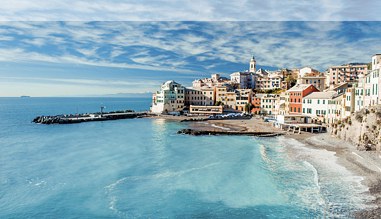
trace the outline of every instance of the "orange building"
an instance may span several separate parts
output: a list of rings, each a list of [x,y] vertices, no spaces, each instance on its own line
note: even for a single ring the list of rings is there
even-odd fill
[[[261,98],[266,94],[256,94],[252,97],[251,102],[252,106],[251,113],[256,114],[260,114],[261,112]]]
[[[289,113],[290,114],[301,114],[302,112],[302,105],[303,97],[304,97],[313,92],[319,92],[319,90],[314,86],[310,84],[298,84],[293,87],[288,90],[287,90],[286,94],[288,97],[286,101],[288,101]]]

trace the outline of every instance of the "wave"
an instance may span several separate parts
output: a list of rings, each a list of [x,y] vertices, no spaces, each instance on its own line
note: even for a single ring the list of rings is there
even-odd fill
[[[227,127],[220,126],[213,124],[210,126],[224,130],[232,130],[229,128],[225,128]]]
[[[294,139],[290,139],[282,136],[277,139],[289,150],[289,152],[293,159],[303,161],[303,163],[313,173],[314,177],[313,181],[322,198],[318,203],[325,206],[324,213],[331,214],[334,216],[349,212],[342,212],[343,210],[354,211],[366,208],[372,208],[373,206],[368,203],[375,199],[370,193],[368,187],[362,184],[364,178],[350,171],[338,162],[338,158],[335,153],[324,149],[320,149],[310,148],[305,144]]]

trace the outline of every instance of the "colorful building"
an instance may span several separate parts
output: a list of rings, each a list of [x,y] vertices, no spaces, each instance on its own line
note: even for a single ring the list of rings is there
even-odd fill
[[[310,84],[298,84],[286,91],[287,98],[286,101],[289,104],[285,104],[289,107],[288,112],[290,114],[301,114],[302,112],[302,103],[303,97],[304,97],[313,92],[319,92],[319,90],[314,86]]]

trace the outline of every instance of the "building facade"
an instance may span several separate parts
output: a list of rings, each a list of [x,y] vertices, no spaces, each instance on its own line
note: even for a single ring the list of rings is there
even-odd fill
[[[178,112],[183,110],[184,109],[185,99],[185,86],[184,88],[181,84],[174,82],[176,81],[167,81],[161,85],[161,89],[155,93],[153,94],[152,101],[151,112],[154,113],[160,114],[165,113]]]
[[[286,97],[286,102],[288,102],[287,107],[288,105],[288,114],[301,114],[302,112],[302,103],[303,97],[304,97],[313,92],[320,92],[317,88],[310,84],[298,84],[286,91],[287,99]]]
[[[273,94],[266,94],[262,96],[261,101],[261,114],[270,115],[275,115],[276,113],[276,104],[277,100],[279,97],[279,95]]]
[[[192,105],[205,106],[211,106],[215,105],[215,89],[213,88],[203,87],[205,88],[186,88],[185,91],[185,105],[188,106]]]
[[[237,84],[239,89],[251,89],[255,88],[255,73],[246,71],[248,72],[235,72],[231,74],[230,73],[230,78],[231,82]]]
[[[328,121],[329,101],[331,101],[338,96],[337,92],[333,91],[329,91],[325,92],[315,92],[311,93],[303,98],[303,101],[302,108],[303,106],[302,113],[311,116],[311,118],[316,118],[323,122],[324,122]]]
[[[347,64],[338,66],[333,66],[328,69],[328,73],[330,77],[330,86],[333,85],[333,86],[346,82],[356,82],[358,79],[358,75],[362,74],[366,75],[368,69],[367,64],[363,63],[349,63],[351,64]]]

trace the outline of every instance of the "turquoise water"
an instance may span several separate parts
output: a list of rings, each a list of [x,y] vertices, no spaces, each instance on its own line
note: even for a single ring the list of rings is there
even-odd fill
[[[149,108],[150,99],[119,98],[0,98],[0,218],[309,218],[332,216],[346,218],[361,207],[349,192],[357,188],[353,178],[346,178],[347,182],[329,178],[329,168],[310,162],[302,155],[295,155],[295,150],[288,150],[296,145],[283,138],[259,139],[251,137],[229,136],[203,136],[199,137],[176,134],[177,130],[186,127],[183,123],[165,121],[161,119],[137,119],[62,125],[38,125],[30,122],[36,115],[51,115],[69,113],[98,111],[100,105],[105,105],[109,111],[124,109],[145,110]]]

